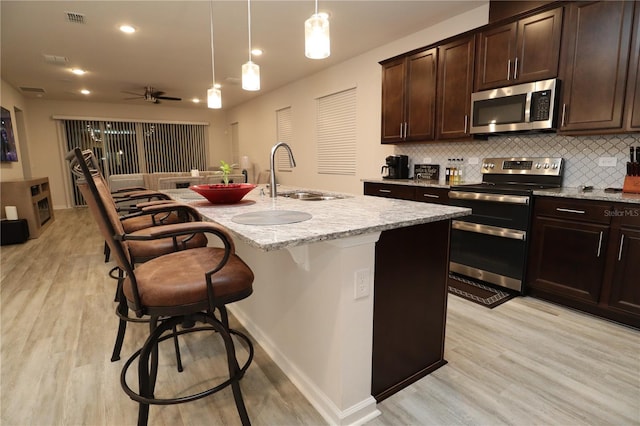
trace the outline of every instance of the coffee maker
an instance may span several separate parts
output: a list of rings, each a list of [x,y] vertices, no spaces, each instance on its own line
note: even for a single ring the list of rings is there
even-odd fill
[[[408,156],[404,155],[393,155],[386,157],[386,165],[381,168],[382,177],[386,179],[408,179],[409,171]]]

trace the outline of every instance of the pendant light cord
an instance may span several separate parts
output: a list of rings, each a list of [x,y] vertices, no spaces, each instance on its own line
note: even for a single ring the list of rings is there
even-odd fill
[[[318,0],[315,0],[315,15],[319,14],[318,13]]]
[[[213,46],[213,0],[209,1],[209,18],[211,25],[211,88],[215,88],[216,82],[216,69],[214,65]]]
[[[251,63],[252,59],[251,48],[252,44],[251,43],[251,2],[252,1],[248,0],[248,31],[249,51],[249,60]]]

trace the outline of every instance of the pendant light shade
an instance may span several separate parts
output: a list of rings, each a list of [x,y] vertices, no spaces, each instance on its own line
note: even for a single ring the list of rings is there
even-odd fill
[[[221,90],[217,88],[214,87],[207,90],[207,96],[208,108],[215,109],[219,109],[222,107],[222,103]]]
[[[250,60],[246,63],[242,65],[242,89],[249,91],[256,91],[260,90],[260,71],[259,66]]]
[[[260,71],[259,66],[252,61],[251,31],[251,5],[250,0],[248,0],[248,30],[249,52],[249,61],[242,66],[242,89],[249,91],[256,91],[260,90]]]
[[[330,56],[330,35],[328,15],[324,13],[315,13],[310,18],[305,21],[305,56],[311,59],[323,59]]]
[[[213,109],[220,109],[222,106],[222,100],[221,93],[220,89],[216,87],[215,80],[214,50],[213,22],[213,0],[211,0],[209,4],[210,14],[210,24],[211,46],[211,57],[212,79],[212,86],[207,92],[207,102],[208,108]]]
[[[305,21],[305,56],[311,59],[323,59],[330,56],[330,35],[328,14],[324,13],[318,13],[318,1],[315,0],[315,12],[310,18]]]

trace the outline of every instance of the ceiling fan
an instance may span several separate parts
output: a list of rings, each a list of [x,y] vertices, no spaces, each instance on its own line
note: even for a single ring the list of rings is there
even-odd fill
[[[164,100],[181,101],[181,98],[175,97],[163,96],[165,92],[156,90],[152,87],[148,86],[149,87],[145,87],[145,92],[142,94],[126,91],[122,92],[133,95],[137,95],[134,97],[124,99],[126,100],[142,99],[146,101],[157,104],[160,103],[160,100]]]

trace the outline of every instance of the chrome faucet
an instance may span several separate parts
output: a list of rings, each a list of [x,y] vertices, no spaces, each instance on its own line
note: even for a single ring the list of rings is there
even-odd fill
[[[291,167],[296,167],[296,165],[291,148],[286,142],[280,142],[275,145],[271,148],[270,163],[270,197],[277,197],[276,183],[275,172],[275,154],[278,148],[283,147],[288,151],[290,163]]]

